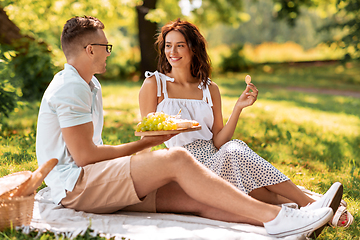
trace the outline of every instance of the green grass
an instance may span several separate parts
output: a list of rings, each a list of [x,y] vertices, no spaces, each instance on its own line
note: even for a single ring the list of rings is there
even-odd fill
[[[245,87],[244,78],[245,74],[251,74],[253,82],[259,89],[258,101],[251,107],[244,110],[239,120],[234,137],[245,141],[251,148],[273,164],[289,177],[296,183],[316,192],[324,193],[334,181],[341,181],[344,186],[344,198],[348,203],[348,208],[354,217],[354,224],[348,229],[326,227],[319,239],[358,239],[360,235],[359,213],[360,199],[360,98],[346,96],[319,94],[286,90],[289,87],[304,87],[309,88],[347,90],[360,92],[360,64],[353,63],[350,69],[341,65],[331,65],[319,67],[308,67],[304,68],[278,65],[274,65],[251,70],[249,73],[234,73],[223,75],[214,74],[213,80],[219,84],[223,98],[223,109],[225,120],[230,114],[237,98]],[[24,170],[34,171],[37,167],[35,152],[35,142],[36,120],[39,103],[35,103],[19,109],[1,124],[0,143],[0,176]],[[105,144],[118,144],[140,139],[134,136],[134,127],[140,119],[137,97],[141,82],[119,82],[119,81],[102,82],[103,90],[105,123],[103,137]],[[0,239],[32,239],[16,231],[0,232]],[[44,233],[40,239],[55,239],[51,233]],[[89,236],[80,239],[91,239]]]

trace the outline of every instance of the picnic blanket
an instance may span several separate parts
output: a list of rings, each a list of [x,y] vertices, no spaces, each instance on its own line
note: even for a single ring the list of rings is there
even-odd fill
[[[88,228],[93,230],[92,234],[96,235],[99,234],[107,238],[121,239],[140,240],[144,239],[149,240],[191,239],[212,240],[218,239],[225,240],[270,240],[279,239],[269,236],[266,232],[265,228],[246,224],[241,224],[212,220],[191,215],[177,214],[150,213],[128,212],[124,212],[120,211],[112,214],[92,214],[65,208],[53,203],[50,196],[50,188],[46,187],[38,192],[35,198],[33,217],[30,226],[24,228],[23,231],[35,229],[40,230],[39,233],[47,230],[55,233],[56,236],[65,236],[71,239],[81,234],[85,233]],[[283,238],[283,240],[300,240],[307,238],[303,235],[299,235]]]

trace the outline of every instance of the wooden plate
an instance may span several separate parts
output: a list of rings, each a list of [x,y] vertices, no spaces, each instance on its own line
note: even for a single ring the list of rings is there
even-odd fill
[[[191,128],[183,128],[174,130],[162,131],[154,131],[136,132],[135,130],[135,136],[150,136],[163,135],[174,134],[186,132],[195,131],[201,130],[201,125],[197,126],[195,126]]]

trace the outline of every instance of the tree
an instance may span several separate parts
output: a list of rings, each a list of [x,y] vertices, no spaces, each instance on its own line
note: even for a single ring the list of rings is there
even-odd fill
[[[1,21],[0,30],[0,44],[10,44],[15,40],[19,39],[23,37],[20,33],[20,29],[9,19],[6,13],[0,5],[0,23]]]
[[[348,49],[348,54],[346,54],[344,60],[348,60],[354,58],[360,60],[360,0],[338,0],[336,5],[338,10],[334,18],[336,23],[328,25],[322,29],[328,30],[336,28],[339,29],[344,29],[345,31],[344,35],[340,39],[336,39],[331,42],[337,42],[341,46]]]
[[[138,37],[140,46],[141,56],[141,60],[140,69],[143,77],[146,70],[153,71],[157,70],[157,65],[155,60],[157,55],[156,51],[154,47],[155,39],[154,37],[158,26],[156,22],[152,22],[145,19],[145,17],[149,12],[149,10],[155,9],[156,5],[156,0],[144,0],[142,5],[136,6],[138,23]]]
[[[0,45],[8,49],[13,50],[17,53],[12,58],[8,58],[6,64],[9,69],[13,69],[14,75],[11,79],[12,84],[17,83],[21,88],[21,97],[26,100],[36,100],[40,99],[48,84],[51,80],[54,72],[54,67],[51,61],[50,52],[46,43],[44,42],[40,42],[29,36],[21,34],[19,29],[8,17],[5,11],[0,6],[0,17],[2,21],[0,32]],[[14,102],[14,99],[10,100],[11,97],[15,98],[15,94],[9,95],[11,94],[4,95],[8,100]]]
[[[9,65],[9,62],[13,56],[8,52],[6,47],[0,49],[0,122],[3,116],[8,117],[9,113],[13,111],[16,106],[17,95],[13,86],[10,81],[10,77],[13,71]],[[0,44],[5,44],[9,45],[15,40],[22,38],[20,31],[14,23],[10,21],[4,10],[0,6],[0,23],[1,21],[0,29]],[[2,33],[8,33],[6,34],[1,34]]]

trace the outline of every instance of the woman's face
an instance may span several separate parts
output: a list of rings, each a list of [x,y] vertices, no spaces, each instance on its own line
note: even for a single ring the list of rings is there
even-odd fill
[[[172,67],[173,68],[177,68],[190,67],[192,59],[192,52],[189,48],[184,36],[178,31],[173,30],[168,33],[165,38],[165,54],[168,61]]]

